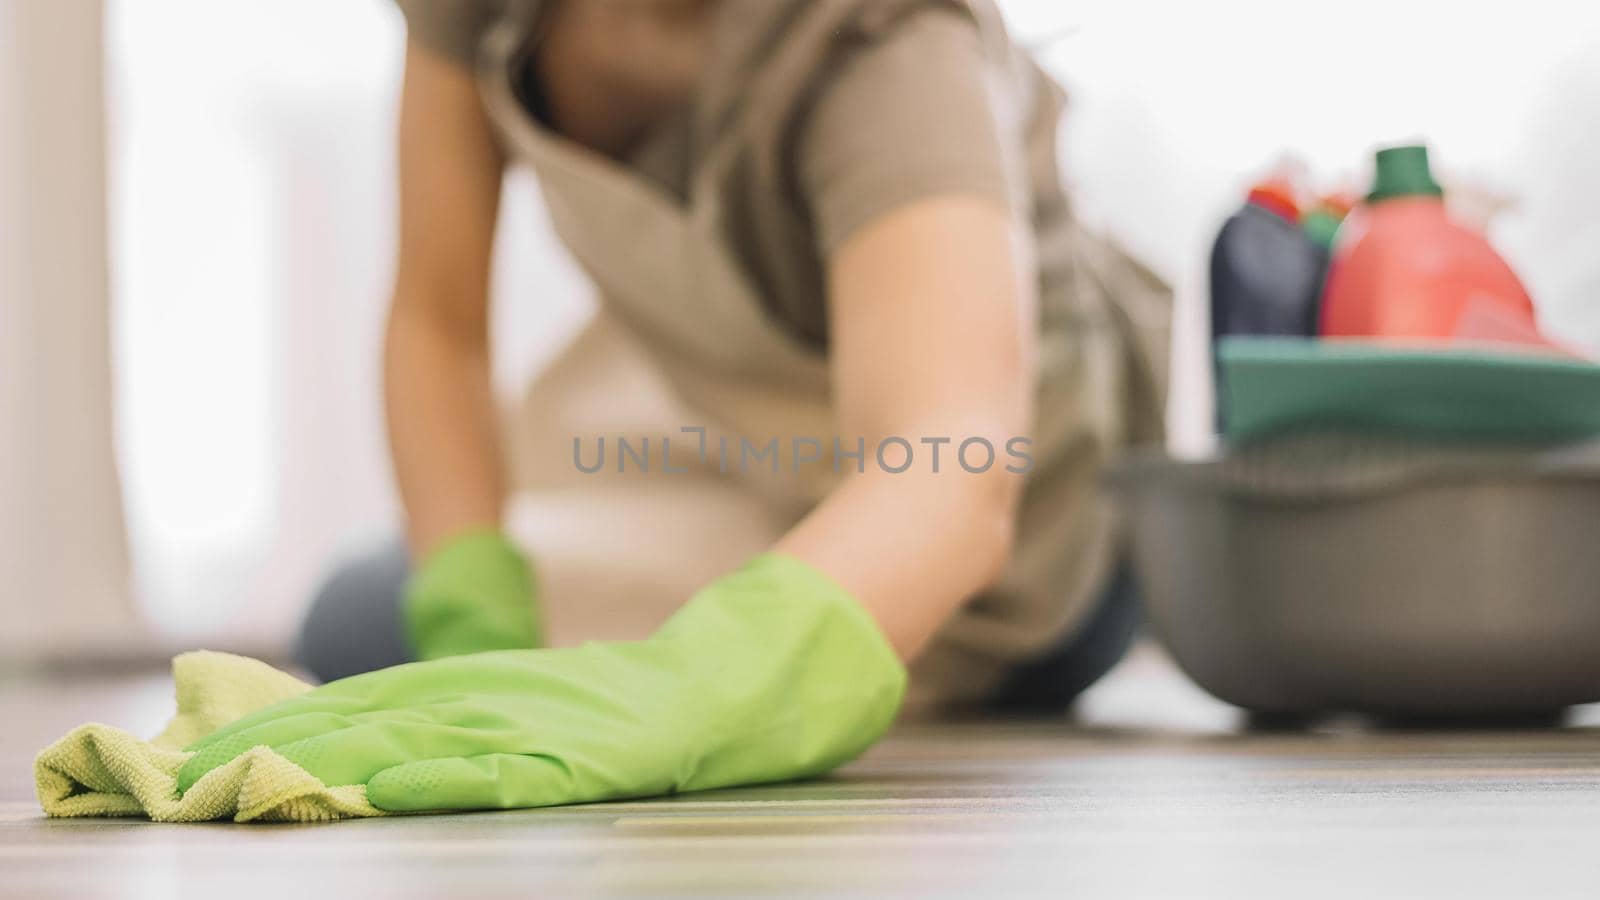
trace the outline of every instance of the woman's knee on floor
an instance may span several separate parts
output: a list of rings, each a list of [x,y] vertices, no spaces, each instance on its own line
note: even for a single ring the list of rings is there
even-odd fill
[[[1106,674],[1125,656],[1135,637],[1141,616],[1138,590],[1130,569],[1125,565],[1117,567],[1104,587],[1097,606],[1086,622],[1045,655],[1014,670],[991,702],[995,708],[1012,712],[1056,713],[1069,707],[1080,694]]]
[[[402,598],[409,572],[408,556],[402,542],[393,541],[377,550],[341,561],[319,587],[304,618],[295,649],[295,660],[319,679],[328,681],[411,661],[412,655],[403,629]]]

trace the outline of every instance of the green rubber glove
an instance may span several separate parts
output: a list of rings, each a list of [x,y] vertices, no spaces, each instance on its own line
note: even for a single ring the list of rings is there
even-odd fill
[[[543,644],[537,611],[534,576],[521,552],[498,531],[473,531],[448,540],[427,559],[408,584],[403,608],[407,634],[419,659],[425,660],[496,650],[536,648]]]
[[[203,774],[254,747],[265,745],[329,785],[366,785],[368,801],[382,810],[407,811],[532,807],[636,797],[805,777],[825,772],[856,756],[884,733],[900,707],[906,672],[874,622],[850,596],[820,572],[791,557],[768,554],[703,589],[648,640],[590,644],[574,648],[496,652],[407,664],[336,681],[241,719],[198,742],[179,774],[179,791],[187,791]]]

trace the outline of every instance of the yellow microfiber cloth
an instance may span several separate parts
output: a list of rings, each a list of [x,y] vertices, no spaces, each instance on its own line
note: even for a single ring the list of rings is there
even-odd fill
[[[178,655],[172,662],[178,713],[158,736],[146,742],[121,729],[93,723],[80,726],[41,752],[35,760],[37,795],[46,815],[57,817],[144,815],[157,822],[188,822],[230,818],[236,821],[317,821],[387,815],[367,802],[364,785],[330,787],[266,747],[258,747],[206,774],[181,797],[177,789],[177,772],[191,755],[181,748],[242,716],[309,690],[310,685],[256,660],[224,653],[201,651]]]

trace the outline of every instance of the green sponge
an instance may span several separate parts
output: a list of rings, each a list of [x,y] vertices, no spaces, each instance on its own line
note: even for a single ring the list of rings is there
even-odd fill
[[[1369,342],[1229,337],[1220,344],[1221,390],[1228,415],[1224,437],[1237,446],[1290,432],[1351,431],[1443,442],[1556,443],[1600,435],[1600,366],[1558,355],[1463,347],[1422,348]]]

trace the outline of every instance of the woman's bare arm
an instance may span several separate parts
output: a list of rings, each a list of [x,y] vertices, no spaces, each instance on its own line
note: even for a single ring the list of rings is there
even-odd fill
[[[387,330],[384,361],[385,404],[392,458],[407,517],[409,544],[415,559],[426,555],[448,536],[476,526],[497,527],[502,511],[505,487],[490,369],[488,279],[504,161],[493,135],[470,72],[412,40],[407,48],[399,131],[400,215],[398,267]]]
[[[1007,471],[1006,441],[1026,434],[1031,418],[1036,297],[1031,251],[1024,232],[997,203],[974,196],[953,195],[920,201],[870,223],[844,242],[830,265],[830,330],[840,433],[849,441],[864,436],[869,456],[865,473],[851,475],[836,492],[785,536],[776,547],[824,570],[864,604],[904,660],[913,657],[960,604],[998,577],[1008,559],[1022,475]],[[870,456],[879,439],[890,435],[904,437],[916,451],[912,467],[899,475],[881,470]],[[957,444],[969,437],[986,438],[996,450],[998,460],[982,475],[969,474],[956,463]],[[933,472],[933,448],[921,439],[951,438],[939,448],[939,471]],[[891,449],[894,466],[902,454]]]

